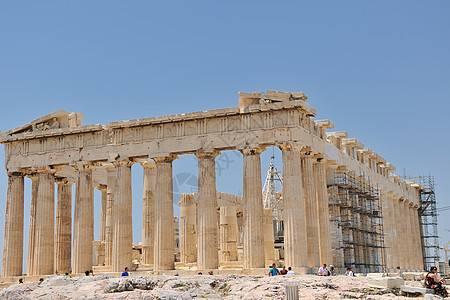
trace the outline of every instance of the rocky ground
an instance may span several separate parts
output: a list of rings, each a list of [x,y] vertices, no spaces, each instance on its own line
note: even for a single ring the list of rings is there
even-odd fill
[[[300,299],[413,299],[399,296],[397,290],[382,289],[369,287],[367,277],[347,277],[343,276],[327,277],[321,277],[312,275],[294,276],[278,276],[272,277],[262,276],[214,275],[201,275],[185,277],[173,276],[145,276],[122,278],[105,275],[90,277],[65,278],[61,276],[57,276],[47,279],[40,284],[31,282],[32,283],[15,284],[5,289],[0,292],[0,299],[55,299],[59,300],[66,299],[183,299],[202,298],[225,299],[285,299],[285,290],[284,283],[295,281],[299,283],[299,293]],[[408,285],[420,286],[420,282],[407,282]]]

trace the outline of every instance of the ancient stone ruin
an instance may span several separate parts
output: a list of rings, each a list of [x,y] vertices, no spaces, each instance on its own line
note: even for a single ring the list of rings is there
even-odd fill
[[[281,259],[299,273],[314,272],[322,262],[340,267],[351,266],[362,272],[379,272],[399,266],[408,270],[424,270],[418,210],[421,186],[401,179],[392,173],[395,167],[355,138],[348,138],[347,132],[325,132],[335,126],[330,120],[314,120],[317,111],[309,105],[305,94],[269,91],[265,93],[239,93],[239,107],[221,109],[109,123],[105,125],[82,125],[82,114],[58,111],[0,135],[0,142],[5,145],[6,169],[9,178],[8,183],[2,277],[22,275],[24,220],[24,177],[32,179],[32,188],[27,267],[27,275],[40,275],[69,272],[79,274],[98,265],[101,272],[118,272],[135,264],[134,268],[156,272],[184,268],[200,270],[236,269],[257,270]],[[279,193],[283,239],[281,243],[275,241],[272,210],[263,207],[260,154],[272,145],[282,150],[283,191]],[[243,198],[216,191],[215,159],[224,150],[240,150],[243,158]],[[182,195],[180,219],[174,218],[173,199],[172,162],[183,154],[195,154],[198,159],[198,193]],[[144,169],[142,244],[132,248],[132,194],[131,169],[132,164],[140,164]],[[94,241],[94,187],[102,191],[100,241]],[[72,209],[72,184],[76,184],[75,204]],[[58,186],[55,201],[54,183]]]

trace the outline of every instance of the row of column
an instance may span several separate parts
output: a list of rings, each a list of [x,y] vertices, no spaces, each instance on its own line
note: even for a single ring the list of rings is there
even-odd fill
[[[383,192],[381,193],[383,209],[383,223],[385,234],[386,256],[387,260],[386,263],[388,269],[393,270],[399,267],[405,270],[414,270],[421,271],[424,269],[422,247],[421,243],[418,207],[410,202],[401,198],[395,197],[391,192],[387,193]]]
[[[66,180],[58,180],[58,196],[56,225],[54,219],[54,169],[40,170],[37,176],[33,176],[28,263],[29,274],[52,274],[56,269],[62,272],[68,271],[71,265],[73,273],[81,273],[92,268],[92,245],[94,230],[94,208],[91,164],[78,164],[73,237],[73,255],[71,251],[71,183]],[[317,267],[320,263],[331,261],[331,253],[327,196],[324,165],[309,155],[301,155],[299,147],[283,146],[283,185],[286,264],[296,268]],[[166,157],[154,158],[155,164],[144,164],[143,251],[143,262],[149,264],[153,261],[154,270],[174,269],[172,163],[176,156],[171,155]],[[107,169],[107,185],[102,196],[101,237],[105,243],[105,265],[112,265],[112,271],[119,271],[132,263],[132,241],[131,160],[114,161],[115,168]],[[262,192],[260,154],[265,148],[241,149],[244,159],[244,196],[243,223],[244,269],[265,267]],[[199,269],[218,269],[218,234],[215,171],[215,158],[220,152],[197,152],[199,170],[198,185],[197,251],[196,258]],[[12,173],[9,177],[2,276],[22,275],[24,185],[24,174]]]

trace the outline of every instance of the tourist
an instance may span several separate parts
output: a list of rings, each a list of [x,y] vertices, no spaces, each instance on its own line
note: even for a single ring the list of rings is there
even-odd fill
[[[402,278],[403,280],[404,278],[403,273],[400,268],[400,266],[397,266],[398,277]]]
[[[327,265],[325,264],[323,264],[323,266],[319,268],[319,270],[318,275],[321,276],[328,276],[329,274],[329,270],[328,272]]]
[[[274,262],[272,266],[272,267],[269,272],[269,276],[276,276],[280,274],[279,270],[276,268],[276,264]]]
[[[198,272],[197,276],[198,275],[202,275],[202,272]]]
[[[129,276],[128,269],[128,267],[125,267],[124,272],[120,275],[123,276]]]
[[[283,265],[282,270],[280,270],[280,274],[282,275],[286,275],[288,271],[287,272],[285,265],[284,267]]]
[[[23,283],[23,278],[20,278],[18,283],[21,284]]]
[[[86,270],[85,272],[85,276],[89,276],[90,274],[89,270]]]
[[[438,278],[437,269],[434,265],[427,274],[425,278],[425,282],[426,288],[432,289],[434,290],[436,295],[439,295],[443,297],[448,297],[448,293],[442,283],[445,279],[444,278],[440,279]]]
[[[295,273],[292,269],[291,267],[288,267],[287,275],[295,275]]]
[[[64,277],[67,278],[71,278],[68,272],[66,272]]]
[[[348,269],[347,267],[347,270],[345,274],[347,276],[354,276],[354,274],[352,270],[353,269],[349,267]]]
[[[333,265],[330,265],[329,275],[331,276],[335,276],[335,272],[334,267]]]
[[[39,281],[38,285],[39,283],[39,285],[43,283],[44,279],[42,278],[40,278]]]
[[[89,276],[94,276],[93,271],[94,270],[90,270],[89,272]]]
[[[213,275],[213,271],[209,271],[208,273],[209,275]]]

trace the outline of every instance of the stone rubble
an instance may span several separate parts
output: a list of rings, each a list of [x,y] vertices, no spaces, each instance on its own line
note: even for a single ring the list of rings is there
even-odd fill
[[[68,278],[57,276],[45,280],[40,284],[33,282],[26,282],[22,284],[15,284],[0,291],[0,299],[59,299],[153,299],[157,300],[205,298],[214,299],[285,299],[285,292],[284,283],[294,281],[299,283],[299,299],[420,299],[424,299],[399,296],[399,289],[374,288],[369,286],[370,277],[348,277],[344,276],[322,277],[313,275],[277,276],[273,277],[265,276],[209,275],[202,275],[181,277],[177,276],[144,276],[116,277],[109,275],[98,275],[100,276]],[[407,282],[406,284],[413,286],[419,286],[421,282]],[[434,297],[427,295],[427,299],[439,299]]]

